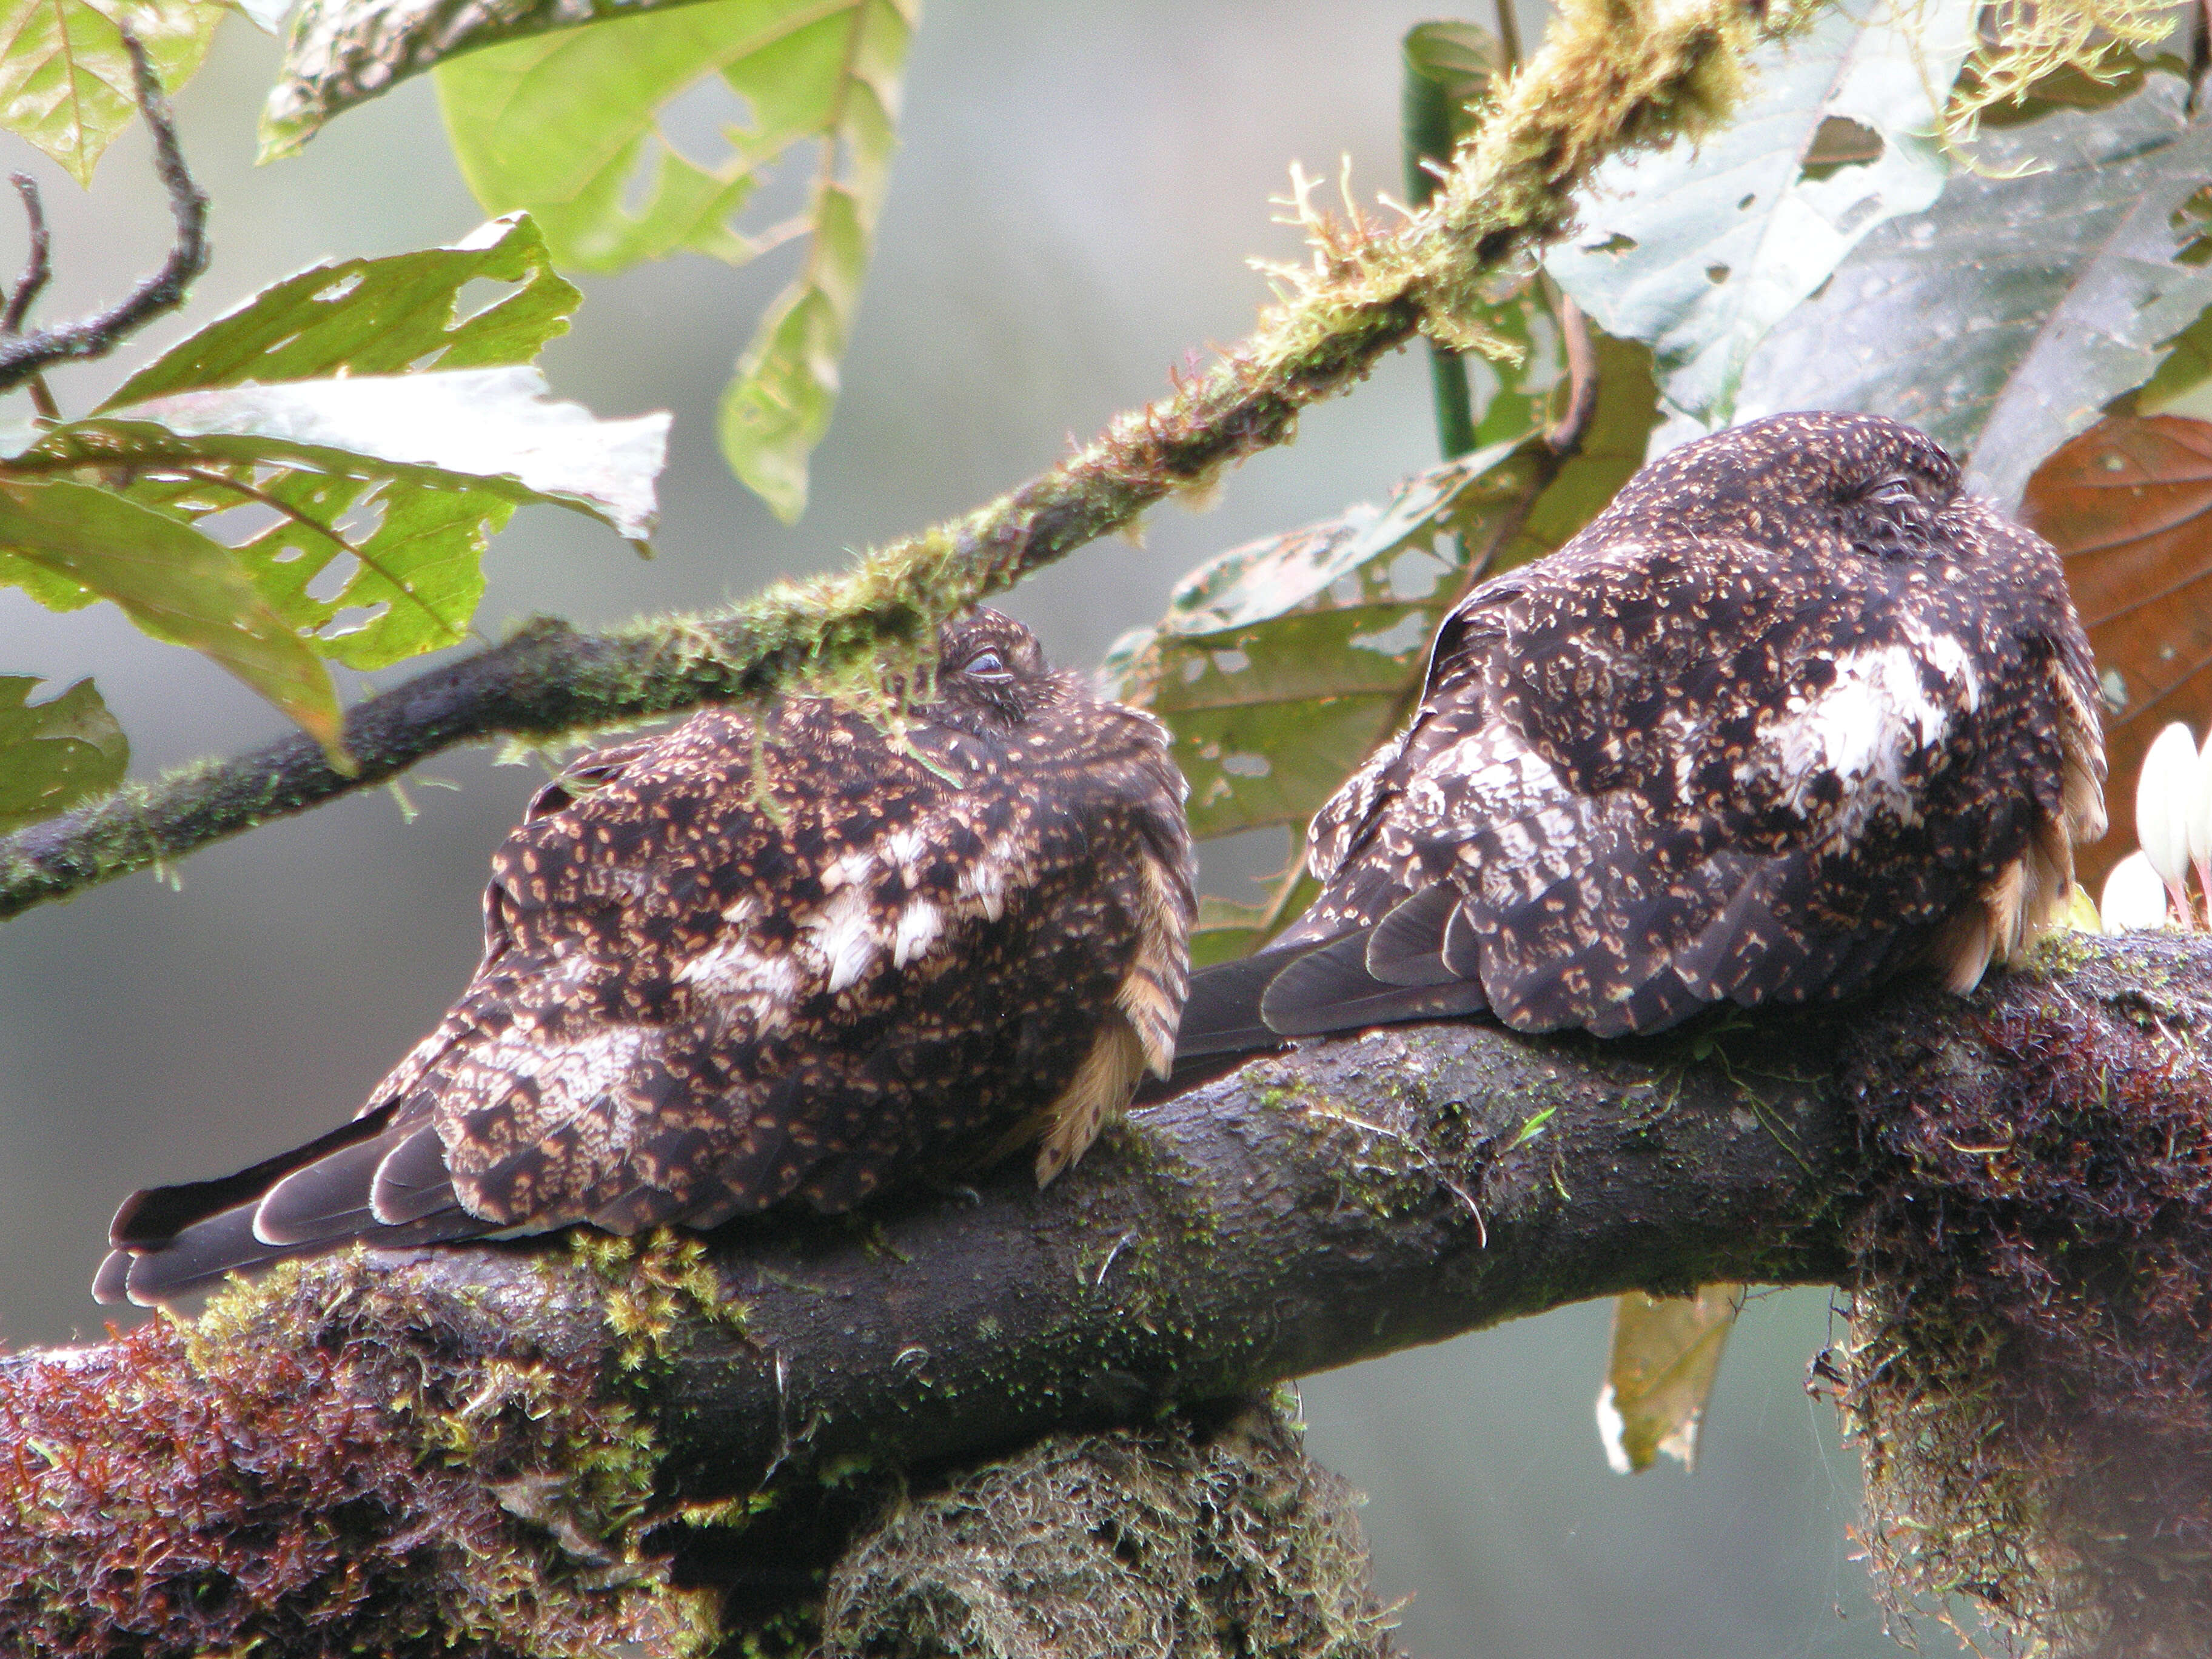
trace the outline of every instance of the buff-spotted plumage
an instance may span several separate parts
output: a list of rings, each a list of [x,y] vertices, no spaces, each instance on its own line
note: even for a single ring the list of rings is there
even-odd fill
[[[705,1228],[793,1199],[835,1212],[916,1176],[953,1173],[1035,1144],[1041,1182],[1077,1160],[1146,1069],[1166,1075],[1186,986],[1194,889],[1182,783],[1151,717],[1092,696],[1074,675],[1051,672],[1026,628],[981,611],[946,626],[937,699],[887,732],[858,710],[826,698],[789,698],[757,717],[709,709],[663,736],[586,756],[544,791],[493,862],[483,961],[460,1000],[342,1129],[235,1176],[136,1194],[118,1212],[97,1293],[156,1303],[265,1261],[349,1242],[402,1245],[588,1223],[623,1234],[666,1222]]]
[[[2071,883],[2073,846],[2102,834],[2104,761],[2091,656],[2054,550],[1963,487],[1956,462],[1923,433],[1877,416],[1805,413],[1773,417],[1685,446],[1644,469],[1585,530],[1553,556],[1474,588],[1439,630],[1419,709],[1321,811],[1312,826],[1310,861],[1323,892],[1269,951],[1197,976],[1181,1034],[1187,1059],[1384,1021],[1486,1011],[1522,1030],[1583,1028],[1602,1036],[1661,1030],[1711,1006],[1831,1001],[1917,969],[1963,992],[2024,945]]]

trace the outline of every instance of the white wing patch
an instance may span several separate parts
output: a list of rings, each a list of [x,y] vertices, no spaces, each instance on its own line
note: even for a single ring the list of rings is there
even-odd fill
[[[1917,821],[1917,757],[1944,744],[1955,715],[1978,707],[1980,683],[1965,647],[1957,639],[1908,628],[1909,641],[1840,654],[1834,659],[1834,681],[1813,696],[1792,700],[1790,712],[1762,729],[1751,769],[1768,771],[1784,781],[1787,802],[1801,817],[1811,821],[1825,811],[1812,793],[1823,775],[1833,775],[1844,788],[1830,830],[1849,839],[1878,812],[1907,823]],[[1930,695],[1923,681],[1923,669],[1934,668],[1953,696]]]

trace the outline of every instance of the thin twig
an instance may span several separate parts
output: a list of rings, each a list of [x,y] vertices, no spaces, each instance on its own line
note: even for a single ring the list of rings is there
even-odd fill
[[[167,188],[177,234],[163,265],[111,310],[71,324],[0,340],[0,392],[12,390],[58,362],[98,359],[155,319],[181,305],[191,283],[207,266],[209,250],[204,233],[208,199],[191,179],[182,155],[171,114],[143,47],[127,28],[121,38],[132,63],[137,100],[154,137],[156,172]]]
[[[1595,410],[1600,381],[1597,361],[1587,319],[1572,297],[1561,294],[1557,310],[1566,362],[1569,396],[1566,408],[1546,437],[1547,446],[1561,459],[1577,454]]]
[[[22,172],[12,173],[9,179],[23,203],[27,221],[29,251],[26,266],[0,319],[0,335],[18,336],[29,309],[49,281],[51,240],[35,179]]]

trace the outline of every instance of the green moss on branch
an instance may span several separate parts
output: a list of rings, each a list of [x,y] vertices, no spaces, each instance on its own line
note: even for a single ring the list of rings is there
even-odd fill
[[[1574,191],[1607,154],[1700,134],[1726,118],[1741,91],[1745,57],[1766,24],[1759,0],[1568,0],[1541,52],[1510,83],[1429,205],[1386,233],[1362,221],[1333,224],[1298,203],[1315,246],[1312,266],[1279,271],[1284,294],[1251,337],[1155,404],[1119,417],[1093,443],[1044,474],[957,520],[890,544],[838,575],[778,585],[724,613],[664,618],[599,637],[542,623],[482,657],[427,674],[351,711],[343,738],[360,770],[343,776],[305,738],[129,789],[0,841],[0,917],[143,868],[392,776],[442,747],[498,733],[544,737],[652,717],[709,700],[755,697],[925,650],[939,622],[1104,534],[1125,528],[1170,492],[1206,490],[1231,464],[1291,437],[1300,410],[1362,380],[1381,356],[1422,331],[1455,349],[1491,345],[1474,324],[1480,279],[1511,255],[1558,235],[1571,218]]]

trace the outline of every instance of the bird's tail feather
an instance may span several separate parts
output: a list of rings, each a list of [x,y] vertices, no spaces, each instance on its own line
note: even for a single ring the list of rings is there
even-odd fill
[[[1268,1029],[1284,1037],[1313,1036],[1394,1022],[1443,1018],[1483,1012],[1488,1006],[1480,981],[1456,978],[1442,983],[1393,984],[1377,978],[1367,966],[1371,930],[1363,930],[1297,957],[1272,976],[1260,1000],[1260,1013]]]
[[[1315,947],[1309,944],[1271,948],[1246,957],[1208,967],[1193,974],[1182,1013],[1176,1044],[1176,1071],[1181,1074],[1214,1057],[1279,1048],[1285,1040],[1267,1024],[1261,1014],[1261,1001],[1270,982],[1284,966]]]
[[[100,1302],[161,1305],[285,1258],[358,1241],[380,1248],[402,1248],[480,1237],[497,1228],[464,1210],[446,1178],[435,1131],[422,1126],[394,1130],[388,1105],[293,1151],[222,1179],[141,1191],[125,1201],[110,1229],[113,1248],[94,1279],[93,1294]],[[423,1155],[426,1134],[440,1154],[434,1176]]]

